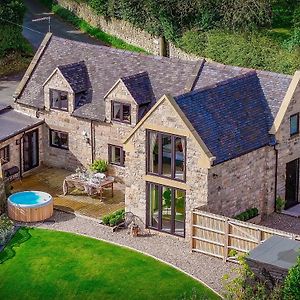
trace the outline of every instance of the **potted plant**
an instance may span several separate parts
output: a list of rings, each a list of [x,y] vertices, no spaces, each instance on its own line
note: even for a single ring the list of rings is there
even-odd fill
[[[99,160],[95,160],[90,166],[90,169],[95,172],[100,173],[106,173],[108,169],[108,162],[106,160],[98,159]]]

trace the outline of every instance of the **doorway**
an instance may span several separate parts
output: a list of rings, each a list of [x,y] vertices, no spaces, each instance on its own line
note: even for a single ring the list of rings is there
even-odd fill
[[[38,129],[34,130],[26,133],[25,134],[23,138],[23,166],[24,172],[28,171],[38,166],[39,164],[39,134]]]
[[[296,159],[286,164],[286,186],[285,201],[286,199],[285,209],[287,209],[297,204],[298,204],[299,181],[299,159]]]

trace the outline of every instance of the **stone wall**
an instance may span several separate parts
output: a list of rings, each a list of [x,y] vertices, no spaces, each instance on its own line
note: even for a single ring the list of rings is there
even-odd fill
[[[93,12],[93,11],[87,4],[83,3],[79,3],[73,0],[57,0],[56,2],[63,7],[69,10],[75,14],[79,17],[83,19],[93,26],[99,28],[103,31],[111,35],[113,35],[131,44],[139,47],[144,49],[148,52],[154,55],[160,55],[160,42],[158,37],[153,36],[146,32],[130,24],[129,22],[112,18],[108,19],[104,17]],[[196,60],[201,59],[194,55],[185,53],[185,52],[178,48],[171,42],[168,45],[168,56],[173,58],[177,58],[185,60]]]
[[[211,168],[208,173],[208,207],[210,212],[220,214],[231,217],[244,211],[249,208],[255,207],[259,209],[259,213],[266,214],[272,213],[274,210],[275,174],[275,151],[270,147],[264,147],[234,159],[217,165]]]
[[[126,185],[125,198],[126,210],[138,215],[145,223],[146,215],[146,182],[151,182],[186,190],[186,237],[189,238],[191,234],[192,210],[195,208],[206,204],[207,200],[207,176],[208,172],[207,168],[202,165],[202,154],[200,147],[180,117],[168,101],[166,99],[149,117],[132,136],[125,146],[126,154]],[[146,129],[150,129],[165,132],[171,133],[186,137],[186,145],[187,149],[186,156],[186,182],[184,183],[169,179],[165,179],[157,176],[146,175]]]
[[[286,164],[291,161],[300,158],[300,134],[293,135],[291,138],[290,133],[290,116],[300,112],[300,84],[298,84],[294,94],[285,114],[285,115],[277,133],[276,132],[276,137],[278,144],[276,147],[278,151],[277,191],[277,195],[284,199],[285,199],[285,194],[286,172]],[[300,193],[298,198],[300,199]]]
[[[46,121],[43,127],[44,142],[41,148],[44,152],[43,159],[44,164],[50,166],[68,169],[73,171],[78,167],[83,166],[88,169],[92,161],[92,156],[95,159],[103,159],[108,160],[108,144],[119,146],[123,146],[123,141],[134,127],[137,121],[136,117],[138,112],[136,106],[127,90],[123,84],[117,85],[103,104],[106,108],[107,122],[99,122],[78,118],[71,116],[72,111],[67,112],[53,109],[49,109],[49,88],[53,88],[70,92],[68,86],[65,85],[65,81],[58,76],[54,75],[52,79],[45,85],[45,90],[44,94],[47,110],[39,111],[38,117]],[[133,120],[131,124],[126,124],[111,120],[110,116],[111,110],[111,101],[112,99],[132,104],[132,108]],[[49,129],[65,132],[69,134],[69,150],[63,149],[50,146]],[[125,175],[125,167],[112,165],[109,165],[109,174],[116,177],[117,180],[123,182]],[[32,116],[36,116],[36,110],[20,105],[15,105],[16,109]],[[87,142],[83,136],[83,132],[86,132],[90,142]],[[93,139],[94,148],[92,151],[92,140]],[[71,102],[74,97],[69,97]]]

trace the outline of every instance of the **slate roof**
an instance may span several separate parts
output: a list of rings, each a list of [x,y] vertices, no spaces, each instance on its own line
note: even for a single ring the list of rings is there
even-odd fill
[[[175,98],[177,103],[213,155],[217,158],[213,164],[217,164],[234,158],[266,145],[274,144],[274,137],[268,133],[273,120],[273,116],[261,85],[260,79],[255,71],[251,71],[247,73],[216,84],[212,86],[193,91]]]
[[[292,76],[288,75],[265,71],[260,70],[256,70],[257,76],[259,78],[260,84],[269,106],[272,114],[275,119],[275,115],[276,116],[282,102],[290,84],[292,80]],[[253,71],[253,69],[243,68],[234,66],[226,65],[214,62],[204,62],[199,78],[194,88],[194,90],[208,86],[240,75],[248,73],[249,71]]]
[[[89,81],[87,69],[83,60],[79,62],[73,63],[65,65],[61,65],[57,67],[61,72],[70,85],[75,94],[84,91],[86,91],[89,87]]]
[[[105,120],[104,97],[118,79],[143,72],[148,72],[149,77],[156,100],[166,93],[174,95],[179,95],[183,93],[186,82],[194,67],[196,62],[178,60],[152,56],[115,49],[103,46],[93,45],[64,39],[54,36],[52,36],[45,50],[27,83],[17,102],[40,108],[44,108],[44,103],[42,85],[51,74],[56,67],[79,62],[84,61],[89,77],[92,89],[90,96],[90,100],[85,104],[76,109],[73,113],[74,116],[103,121]]]
[[[14,110],[10,107],[6,107],[5,109],[0,110],[0,142],[5,140],[18,134],[30,128],[40,124],[44,122],[43,121],[39,119],[31,117],[28,116],[22,113],[20,113]]]
[[[148,72],[143,72],[131,76],[121,77],[122,80],[128,90],[139,106],[140,105],[147,104],[153,101],[155,98]]]

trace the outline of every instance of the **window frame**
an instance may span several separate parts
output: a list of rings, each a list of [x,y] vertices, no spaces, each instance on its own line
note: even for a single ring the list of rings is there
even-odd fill
[[[130,103],[126,103],[118,101],[111,101],[111,116],[113,121],[121,122],[122,123],[131,124],[131,105]],[[114,104],[119,104],[120,106],[120,119],[118,119],[114,118]],[[129,106],[129,122],[128,120],[124,120],[124,117],[123,112],[124,106]]]
[[[290,135],[291,137],[296,135],[299,134],[299,113],[296,113],[290,116],[290,124],[289,122],[290,128]],[[291,130],[291,122],[293,117],[296,117],[297,119],[297,131],[292,133]]]
[[[65,132],[53,129],[49,129],[49,146],[51,147],[60,149],[65,150],[69,150],[69,133],[67,132]],[[67,140],[68,144],[67,147],[63,147],[58,145],[53,144],[52,137],[52,132],[61,133],[66,134],[67,136]]]
[[[69,110],[69,93],[66,91],[54,89],[50,89],[49,93],[50,99],[50,109],[61,111],[68,112]],[[53,103],[52,98],[53,92],[58,92],[59,94],[62,93],[66,93],[67,95],[67,107],[66,109],[64,108],[53,107],[52,104]],[[61,94],[60,96],[60,105],[61,103]]]
[[[108,160],[109,164],[118,166],[123,167],[124,167],[125,163],[125,151],[124,151],[122,146],[120,146],[112,144],[108,144]],[[120,163],[118,163],[112,162],[112,147],[120,149]]]
[[[0,159],[2,163],[2,165],[3,165],[9,162],[10,162],[10,146],[9,144],[0,148],[0,154],[3,150],[4,155],[6,154],[7,156],[3,158],[0,155]]]
[[[166,132],[162,132],[148,129],[146,129],[146,174],[149,175],[156,176],[176,181],[182,182],[186,182],[186,164],[187,144],[186,137],[184,136],[177,135]],[[162,152],[162,136],[171,136],[172,149],[171,152],[171,175],[170,177],[163,175],[163,171],[162,166],[163,168],[162,157],[163,153]],[[151,132],[157,134],[158,142],[158,152],[159,150],[158,159],[158,173],[154,173],[149,171],[150,169],[150,145],[149,141],[150,135]],[[184,167],[183,174],[183,179],[180,179],[175,177],[176,173],[176,157],[175,142],[176,138],[180,138],[184,140],[185,148],[183,152],[184,156],[183,167]]]
[[[186,232],[186,190],[175,187],[165,185],[153,182],[147,181],[146,182],[146,228],[175,236],[183,238],[185,238]],[[162,225],[162,192],[164,187],[167,188],[171,189],[171,228],[170,232],[163,230]],[[184,202],[184,217],[183,222],[184,224],[183,235],[177,234],[175,232],[175,224],[176,218],[175,220],[176,214],[175,216],[176,211],[175,204],[175,190],[178,190],[184,192],[185,197]],[[156,185],[158,188],[158,224],[157,228],[149,225],[150,223],[150,200],[149,196],[150,192],[150,186],[151,184]]]

